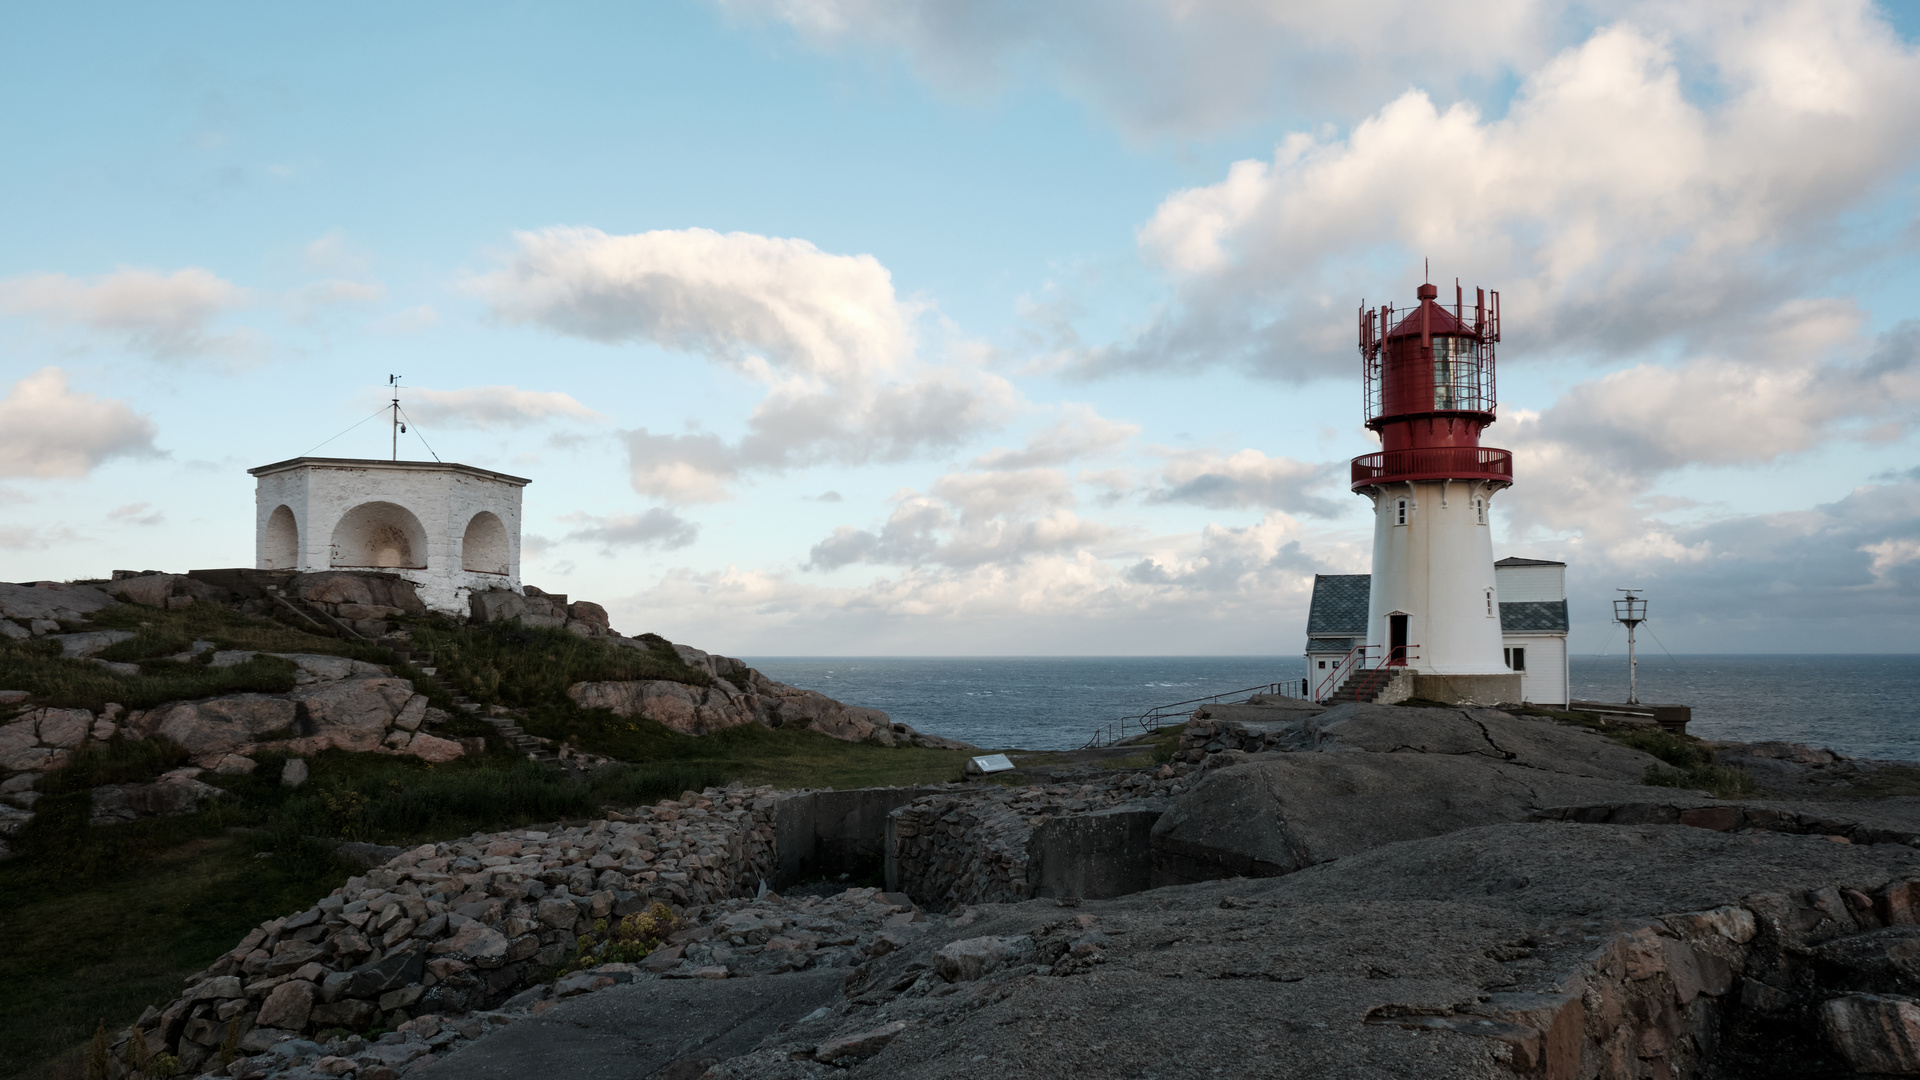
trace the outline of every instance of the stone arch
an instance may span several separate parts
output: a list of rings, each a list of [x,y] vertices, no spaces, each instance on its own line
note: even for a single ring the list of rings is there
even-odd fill
[[[289,505],[281,504],[271,513],[265,527],[262,550],[263,568],[270,570],[298,569],[300,564],[300,548],[299,525]]]
[[[505,575],[509,573],[510,549],[507,531],[498,516],[488,511],[482,511],[474,515],[467,526],[462,541],[462,567],[465,571],[490,574]]]
[[[335,527],[332,538],[332,566],[408,569],[425,569],[427,565],[427,539],[424,529],[415,515],[403,507],[393,503],[376,501],[361,504],[349,510]]]

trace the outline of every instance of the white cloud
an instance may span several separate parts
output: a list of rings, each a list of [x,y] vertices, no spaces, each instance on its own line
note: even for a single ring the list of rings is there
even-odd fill
[[[1080,518],[1070,509],[1075,502],[1070,478],[1053,468],[947,474],[934,481],[930,495],[909,491],[901,494],[897,506],[877,533],[843,525],[811,549],[808,568],[830,570],[855,563],[968,567],[992,563],[1017,563],[1042,555],[1073,552],[1113,537],[1113,528]]]
[[[215,319],[247,302],[248,292],[204,269],[188,268],[168,274],[142,269],[125,269],[87,281],[56,273],[23,276],[0,281],[0,309],[13,314],[34,316],[55,327],[77,327],[117,336],[133,348],[164,359],[220,356],[238,360],[256,355],[264,345],[260,336],[244,328],[217,335],[210,327]]]
[[[140,502],[119,507],[107,513],[109,520],[126,524],[149,526],[161,524],[164,520],[164,512],[148,503]]]
[[[552,420],[604,423],[609,419],[563,392],[526,390],[505,384],[445,390],[402,386],[401,391],[402,412],[430,427],[490,429],[521,427]]]
[[[1218,183],[1171,194],[1139,232],[1141,250],[1175,282],[1179,297],[1133,342],[1087,355],[1090,370],[1234,362],[1261,371],[1299,376],[1348,366],[1357,298],[1382,293],[1381,261],[1413,266],[1430,254],[1436,271],[1502,287],[1510,347],[1617,352],[1664,341],[1752,337],[1750,319],[1814,284],[1788,277],[1877,256],[1873,247],[1849,251],[1840,220],[1867,205],[1920,158],[1920,54],[1899,39],[1870,4],[1849,0],[1806,0],[1721,16],[1695,27],[1669,28],[1659,7],[1631,9],[1647,26],[1627,20],[1602,29],[1528,75],[1503,115],[1490,117],[1466,101],[1440,107],[1425,90],[1411,89],[1346,132],[1301,132],[1285,138],[1270,160],[1237,161]]]
[[[726,500],[734,482],[751,473],[774,473],[821,463],[854,464],[898,460],[953,447],[1000,422],[1020,399],[1007,381],[960,359],[938,368],[918,362],[912,322],[919,309],[896,298],[889,271],[870,255],[829,255],[806,241],[695,229],[614,236],[593,229],[555,228],[518,235],[519,248],[505,267],[472,283],[499,317],[609,344],[639,342],[693,352],[745,374],[768,387],[739,439],[730,441],[709,433],[665,434],[644,427],[627,434],[633,487],[643,495],[679,503]]]
[[[652,508],[638,515],[595,516],[579,513],[564,516],[560,519],[577,527],[563,539],[599,543],[609,555],[613,548],[636,546],[672,550],[689,546],[698,538],[698,526],[663,508]]]
[[[124,402],[69,390],[65,373],[57,367],[46,367],[17,381],[0,401],[0,475],[22,477],[84,477],[102,462],[118,457],[146,457],[161,456],[153,444],[158,428],[145,416],[134,413]]]
[[[695,229],[611,236],[595,228],[554,228],[517,234],[518,249],[505,267],[474,282],[474,288],[503,320],[540,324],[557,332],[606,343],[643,342],[725,361],[767,382],[776,370],[842,383],[888,372],[913,352],[912,310],[895,296],[890,273],[871,255],[833,255],[803,240]]]
[[[82,537],[65,527],[48,529],[35,526],[0,526],[0,549],[21,551],[30,550],[43,550],[57,545],[65,545],[80,541]]]
[[[1344,508],[1329,500],[1309,494],[1309,490],[1339,477],[1339,465],[1306,462],[1284,457],[1272,458],[1255,449],[1244,449],[1224,456],[1213,450],[1172,450],[1158,448],[1166,457],[1160,486],[1147,493],[1147,501],[1157,503],[1181,502],[1217,509],[1248,507],[1279,509],[1327,518],[1339,516]]]
[[[1026,446],[1018,450],[998,448],[975,459],[972,466],[985,469],[1016,469],[1067,464],[1081,458],[1118,449],[1142,430],[1139,425],[1116,422],[1100,416],[1090,405],[1068,403],[1060,406],[1058,419],[1029,438]]]

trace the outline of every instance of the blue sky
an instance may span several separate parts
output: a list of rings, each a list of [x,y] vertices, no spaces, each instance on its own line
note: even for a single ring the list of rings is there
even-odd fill
[[[1495,503],[1499,552],[1569,560],[1578,647],[1597,647],[1613,585],[1649,587],[1667,646],[1693,652],[1920,649],[1920,334],[1913,313],[1920,77],[1912,7],[1830,1],[1593,5],[1484,0],[1432,24],[1423,4],[1062,3],[1033,9],[868,0],[726,0],[638,5],[67,6],[7,10],[0,46],[0,578],[26,580],[251,562],[251,466],[302,454],[384,456],[377,408],[388,373],[439,456],[528,476],[526,581],[608,604],[618,627],[748,654],[1293,653],[1313,573],[1365,571],[1369,517],[1341,480],[1347,458],[1365,452],[1351,314],[1361,299],[1407,301],[1428,256],[1436,278],[1502,289],[1501,418],[1486,441],[1516,450],[1520,482]]]

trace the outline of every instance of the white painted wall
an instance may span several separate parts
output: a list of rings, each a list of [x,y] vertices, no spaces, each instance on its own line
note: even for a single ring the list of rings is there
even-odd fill
[[[1558,601],[1566,598],[1564,565],[1542,566],[1509,566],[1496,568],[1496,585],[1501,599],[1510,602],[1533,601]]]
[[[1348,665],[1342,663],[1348,659],[1348,653],[1310,653],[1306,654],[1310,695],[1320,701],[1338,689],[1345,680]]]
[[[265,569],[290,569],[309,572],[333,568],[386,569],[410,580],[429,609],[465,614],[468,594],[475,589],[520,588],[521,490],[528,480],[446,464],[302,458],[252,471],[256,477],[256,566]],[[413,552],[416,567],[372,566],[353,541],[369,534],[368,522],[400,527],[423,552]],[[500,558],[500,536],[491,537],[484,564],[502,566],[503,574],[463,569],[463,544],[475,516],[483,512],[498,517],[504,537],[504,563]],[[287,506],[298,528],[298,565],[272,566],[273,547],[268,526],[276,509]],[[342,530],[341,521],[368,503],[391,503],[404,513],[362,511]]]
[[[1408,641],[1418,655],[1409,665],[1421,671],[1442,674],[1505,674],[1489,521],[1476,507],[1476,499],[1491,501],[1491,494],[1483,485],[1458,482],[1390,483],[1374,490],[1376,520],[1368,640],[1383,656],[1390,640],[1388,616],[1396,612],[1408,614]],[[1407,500],[1407,523],[1399,522],[1399,502]]]
[[[1569,700],[1569,675],[1567,641],[1565,635],[1553,634],[1522,635],[1513,633],[1504,637],[1503,648],[1526,648],[1526,665],[1522,680],[1522,700],[1536,704],[1566,705]]]

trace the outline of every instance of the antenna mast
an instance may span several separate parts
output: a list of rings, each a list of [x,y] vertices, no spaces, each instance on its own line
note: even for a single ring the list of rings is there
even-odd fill
[[[392,460],[397,462],[397,436],[403,430],[399,416],[399,408],[397,388],[397,380],[402,376],[390,374],[389,379],[392,396],[391,410],[392,414],[391,432],[392,438],[392,444],[391,448]]]
[[[1634,595],[1641,589],[1616,589],[1627,595],[1614,601],[1616,620],[1627,626],[1630,682],[1626,704],[1637,705],[1637,659],[1635,651],[1635,627],[1646,619],[1647,600]]]

